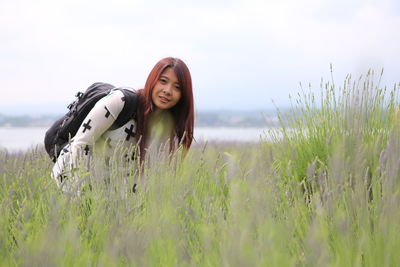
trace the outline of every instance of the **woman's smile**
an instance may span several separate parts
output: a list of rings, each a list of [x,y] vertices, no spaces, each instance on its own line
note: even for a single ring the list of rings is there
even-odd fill
[[[163,96],[159,96],[159,97],[163,103],[168,103],[170,100],[167,98]]]
[[[160,76],[160,77],[153,89],[152,96],[152,100],[154,105],[156,109],[162,110],[166,110],[172,108],[178,103],[181,98],[181,90],[179,82],[177,76],[172,68],[167,68]]]

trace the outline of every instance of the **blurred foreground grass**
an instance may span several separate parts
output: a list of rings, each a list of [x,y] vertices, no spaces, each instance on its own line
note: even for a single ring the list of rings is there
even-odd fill
[[[375,84],[371,73],[354,83],[349,76],[339,88],[329,82],[322,85],[319,98],[305,89],[295,98],[291,112],[281,115],[283,128],[267,133],[272,136],[257,144],[212,143],[195,145],[182,163],[177,163],[176,158],[154,163],[153,167],[146,170],[140,181],[137,194],[126,193],[123,188],[132,186],[133,176],[126,180],[123,168],[114,163],[109,171],[88,174],[93,181],[109,180],[107,184],[96,182],[77,199],[61,193],[49,176],[52,164],[40,148],[18,154],[0,152],[0,266],[11,266],[251,266],[400,266],[400,132],[395,110],[398,104],[397,84],[390,91]]]

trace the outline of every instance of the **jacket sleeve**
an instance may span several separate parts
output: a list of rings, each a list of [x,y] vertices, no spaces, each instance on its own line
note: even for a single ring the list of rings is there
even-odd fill
[[[123,93],[119,90],[113,90],[110,94],[99,100],[93,108],[86,117],[77,132],[71,145],[73,152],[74,148],[83,147],[87,145],[92,146],[103,133],[108,130],[115,121],[118,116],[124,107],[124,103],[122,99],[124,97]]]
[[[93,146],[100,136],[109,129],[123,109],[124,105],[123,99],[124,95],[120,90],[113,90],[106,96],[98,101],[93,108],[88,114],[81,125],[76,134],[71,141],[71,144],[66,146],[61,152],[53,168],[52,176],[56,181],[58,186],[61,188],[68,178],[70,183],[72,178],[78,178],[76,177],[72,177],[72,170],[78,166],[78,162],[81,158],[86,161],[89,160]]]

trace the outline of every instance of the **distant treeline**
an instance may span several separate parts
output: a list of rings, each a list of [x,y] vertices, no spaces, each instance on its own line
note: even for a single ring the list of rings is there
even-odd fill
[[[222,126],[231,127],[257,127],[274,126],[279,123],[278,118],[276,111],[207,111],[197,112],[196,121],[196,126],[203,127],[218,127]]]
[[[200,111],[196,112],[196,126],[201,127],[256,127],[275,126],[279,124],[277,112],[273,110],[268,111]],[[45,127],[49,126],[57,119],[62,115],[49,115],[35,116],[25,115],[13,116],[0,114],[0,127]]]

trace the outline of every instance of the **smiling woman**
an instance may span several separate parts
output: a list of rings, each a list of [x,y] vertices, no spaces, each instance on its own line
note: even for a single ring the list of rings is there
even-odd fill
[[[117,119],[122,115],[126,118],[124,106],[131,102],[125,101],[129,95],[126,88],[116,88],[103,98],[99,100],[83,121],[75,136],[71,140],[62,150],[53,168],[52,176],[56,181],[58,186],[65,192],[76,191],[83,177],[77,177],[77,166],[83,166],[78,162],[83,162],[89,172],[93,169],[92,163],[92,157],[105,157],[107,163],[114,154],[116,148],[123,150],[123,164],[131,164],[131,159],[137,159],[141,163],[145,162],[150,155],[149,151],[162,152],[164,147],[170,147],[164,152],[168,154],[174,152],[178,145],[182,145],[184,150],[189,150],[193,139],[194,113],[194,106],[191,76],[189,70],[184,62],[177,58],[168,57],[161,60],[155,65],[148,77],[144,88],[134,92],[138,100],[136,106],[131,108],[135,112],[128,116],[130,120],[121,126],[115,127]]]
[[[139,107],[137,119],[137,135],[142,138],[140,145],[140,151],[143,156],[148,140],[148,125],[150,119],[161,114],[161,111],[167,111],[167,114],[171,116],[173,121],[173,130],[170,136],[170,147],[172,151],[176,145],[174,142],[182,143],[185,148],[189,148],[193,139],[194,115],[194,104],[192,86],[192,81],[189,69],[182,60],[175,58],[165,58],[158,62],[148,76],[144,89],[139,90]]]
[[[153,102],[157,110],[157,111],[166,110],[171,108],[177,104],[181,97],[181,88],[179,84],[179,81],[174,71],[170,67],[161,74],[160,78],[157,83],[153,90],[152,97]]]

